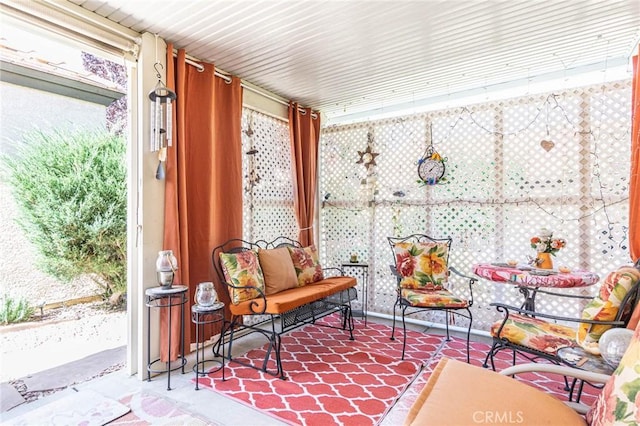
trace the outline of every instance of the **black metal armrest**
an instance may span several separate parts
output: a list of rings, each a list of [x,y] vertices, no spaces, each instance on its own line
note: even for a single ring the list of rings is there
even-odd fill
[[[328,275],[330,276],[344,276],[345,274],[343,269],[338,267],[328,267],[326,268],[322,268],[323,274],[324,274],[327,272],[331,273]],[[332,275],[335,274],[337,275]]]
[[[490,306],[495,306],[500,313],[505,313],[506,317],[505,320],[508,319],[509,314],[515,311],[520,314],[526,315],[539,318],[551,319],[552,320],[579,323],[601,325],[609,325],[618,327],[625,326],[624,321],[609,321],[593,320],[578,318],[561,316],[532,311],[522,308],[497,302],[495,302],[490,304]]]
[[[402,277],[397,270],[396,266],[394,265],[389,265],[392,275],[395,277],[399,280],[403,279],[402,278]]]
[[[451,266],[450,265],[449,270],[452,272],[457,275],[461,277],[469,280],[473,283],[477,282],[478,280],[477,278],[473,277],[463,274],[455,268]]]
[[[267,306],[266,300],[266,296],[263,290],[257,287],[253,286],[236,286],[225,281],[224,282],[227,286],[232,289],[255,289],[259,293],[258,297],[262,299],[262,307],[256,300],[257,298],[251,300],[250,304],[250,308],[253,314],[264,314]],[[256,308],[260,308],[257,311]]]
[[[469,298],[468,297],[469,306],[472,306],[474,302],[473,291],[473,286],[478,280],[477,278],[473,277],[463,274],[455,268],[451,266],[449,266],[449,271],[461,278],[468,280]]]
[[[541,294],[545,294],[555,296],[568,298],[575,299],[579,299],[592,300],[594,296],[587,296],[571,294],[554,292],[553,291],[537,289],[531,289],[536,291],[536,293]]]

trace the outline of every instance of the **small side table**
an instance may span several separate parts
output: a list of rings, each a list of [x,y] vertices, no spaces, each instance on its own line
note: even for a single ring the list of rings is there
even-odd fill
[[[151,381],[151,373],[167,373],[167,390],[171,390],[170,383],[171,372],[181,368],[184,375],[184,367],[187,361],[184,355],[184,306],[188,300],[186,296],[188,287],[183,285],[174,285],[170,288],[154,287],[145,290],[147,313],[147,318],[149,325],[147,335],[147,362],[148,381]],[[164,368],[158,369],[154,368],[154,364],[162,362],[160,358],[151,361],[150,335],[151,333],[151,308],[167,308],[168,312],[168,338],[167,351],[170,355],[171,351],[172,333],[172,318],[171,311],[174,306],[180,306],[180,353],[173,366],[170,360],[166,362]]]
[[[345,271],[351,269],[355,271],[355,276],[360,282],[362,286],[362,295],[361,310],[353,310],[352,313],[354,317],[363,317],[365,321],[365,327],[367,324],[367,315],[368,293],[368,278],[369,274],[368,269],[368,263],[343,263],[342,267]]]
[[[208,372],[215,372],[222,369],[222,380],[225,381],[225,362],[224,345],[221,343],[222,351],[221,361],[213,359],[205,360],[204,346],[204,342],[200,343],[200,338],[204,331],[200,326],[207,324],[213,324],[219,322],[224,322],[224,302],[216,302],[211,306],[204,306],[196,304],[191,306],[191,315],[192,321],[196,326],[196,362],[193,368],[196,378],[196,384],[195,389],[199,391],[199,377],[208,374],[204,367],[208,363],[215,363],[219,365],[215,370],[211,370]],[[200,350],[202,350],[202,360],[200,357]],[[223,333],[221,330],[221,338]]]
[[[601,356],[591,354],[579,346],[561,348],[557,351],[558,357],[566,364],[572,367],[581,369],[592,372],[609,375],[613,374],[614,370],[609,364],[607,364]],[[584,381],[581,380],[576,396],[576,402],[580,402],[580,399],[584,385]],[[569,392],[569,400],[571,402],[576,383],[576,379],[574,379]]]

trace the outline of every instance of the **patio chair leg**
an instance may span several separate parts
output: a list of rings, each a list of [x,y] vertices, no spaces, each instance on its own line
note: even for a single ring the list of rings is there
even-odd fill
[[[445,317],[446,335],[446,341],[450,341],[449,324],[449,311],[447,310],[445,310]]]
[[[493,371],[495,371],[495,367],[494,360],[493,358],[495,353],[497,352],[496,349],[499,344],[500,346],[500,342],[494,342],[486,357],[484,362],[483,365],[484,368],[488,368],[488,361],[490,358],[491,362],[491,366]]]
[[[229,327],[229,333],[230,331],[229,337],[228,356],[228,360],[231,361],[232,359],[232,348],[234,337],[234,332],[237,318],[235,317],[234,317]]]
[[[281,357],[281,339],[280,335],[276,335],[275,349],[277,373],[279,373],[279,375],[280,379],[285,380],[286,380],[286,376],[285,376],[282,364]]]
[[[466,337],[467,339],[466,347],[467,351],[467,363],[470,363],[470,332],[472,325],[472,315],[471,310],[467,309],[469,316],[469,324]]]
[[[569,401],[571,401],[576,382],[577,379],[574,378],[572,383],[573,384],[569,385],[568,379],[565,375],[564,377],[565,385],[564,390],[570,392],[569,399]],[[580,401],[575,401],[578,402]]]
[[[571,385],[569,385],[568,380],[568,379],[565,375],[563,378],[565,382],[565,386],[564,390],[569,392],[568,401],[571,402],[573,401],[573,397],[576,383],[577,383],[577,379],[573,378]],[[578,402],[580,401],[575,401]]]
[[[579,403],[581,398],[585,382],[584,380],[580,380],[580,384],[578,388],[578,391],[576,395],[576,402]],[[578,379],[573,379],[576,380]]]
[[[390,339],[392,341],[396,340],[395,339],[395,335],[396,319],[396,308],[398,304],[397,301],[394,305],[393,310],[392,333]]]
[[[345,312],[346,318],[346,324],[348,325],[348,329],[350,334],[349,340],[355,340],[354,336],[353,335],[353,331],[355,327],[354,322],[352,310],[350,305],[349,305],[345,308],[346,314]]]
[[[405,316],[406,306],[402,311],[402,315],[403,333],[403,342],[402,355],[401,359],[404,360],[406,345],[406,337],[407,333],[406,332],[406,327]]]
[[[220,350],[222,347],[222,351],[224,354],[224,347],[223,349],[224,341],[224,337],[227,331],[227,322],[228,321],[224,320],[220,331],[220,335],[217,341],[213,346],[212,349],[214,356],[220,356]],[[230,321],[229,324],[231,324]]]

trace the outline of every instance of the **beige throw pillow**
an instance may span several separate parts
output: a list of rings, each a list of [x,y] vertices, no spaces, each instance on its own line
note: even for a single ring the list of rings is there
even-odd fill
[[[260,263],[264,276],[266,292],[267,295],[277,293],[284,290],[297,287],[298,281],[292,260],[286,247],[272,249],[262,249],[258,251],[258,255]]]

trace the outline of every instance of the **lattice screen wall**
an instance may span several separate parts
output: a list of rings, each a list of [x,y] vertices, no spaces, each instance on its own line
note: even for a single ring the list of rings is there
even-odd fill
[[[290,149],[290,140],[288,123],[244,107],[242,121],[243,168],[244,180],[243,217],[243,238],[248,241],[261,240],[272,241],[280,235],[296,239],[298,234],[293,201],[293,190],[291,178],[292,167]],[[245,316],[244,320],[246,324],[258,323],[266,319],[266,316]]]
[[[294,210],[293,191],[291,176],[292,167],[290,149],[290,140],[288,123],[258,112],[244,108],[242,122],[243,166],[244,182],[243,227],[244,239],[250,241],[263,240],[272,241],[280,235],[296,239],[298,234],[298,228]]]
[[[630,143],[630,82],[618,82],[559,93],[524,97],[391,119],[325,128],[322,132],[320,162],[320,243],[322,262],[333,265],[346,261],[353,252],[370,264],[369,311],[391,313],[395,298],[395,282],[388,269],[393,255],[385,237],[424,233],[437,237],[451,236],[454,241],[450,258],[452,266],[470,275],[472,263],[514,259],[523,261],[534,254],[528,240],[544,226],[569,243],[555,258],[555,263],[595,271],[602,277],[609,271],[630,260],[627,245],[629,149]],[[488,304],[497,300],[520,304],[521,298],[515,287],[482,281],[476,286],[473,328],[485,330],[498,314]],[[447,158],[446,182],[433,186],[420,186],[417,182],[417,162],[431,141],[437,151]],[[537,304],[539,309],[576,316],[580,307],[553,306],[541,296]],[[376,165],[368,169],[356,162],[367,146],[370,132]],[[555,145],[548,151],[541,146],[541,140],[553,141]],[[440,320],[427,314],[423,319]],[[594,292],[594,287],[581,292]]]

